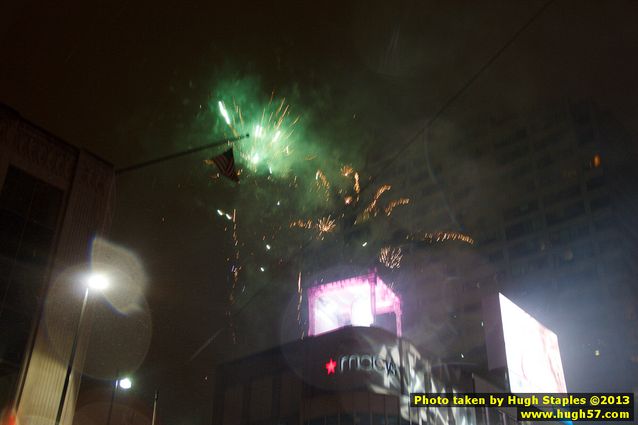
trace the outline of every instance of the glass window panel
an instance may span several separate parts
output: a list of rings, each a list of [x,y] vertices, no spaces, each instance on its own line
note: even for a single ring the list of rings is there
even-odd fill
[[[345,413],[341,413],[343,414],[340,414],[340,425],[354,425],[354,419],[352,414]]]

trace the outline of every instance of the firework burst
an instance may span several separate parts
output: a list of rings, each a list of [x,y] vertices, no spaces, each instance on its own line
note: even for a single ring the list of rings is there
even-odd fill
[[[402,252],[400,247],[394,248],[388,246],[381,249],[378,258],[379,262],[389,269],[398,269],[400,266],[402,258]]]
[[[328,217],[324,217],[320,218],[317,222],[317,227],[319,231],[319,236],[322,240],[325,233],[329,233],[334,231],[336,227],[335,220],[331,218],[330,214]]]
[[[242,134],[250,134],[250,138],[236,145],[238,154],[247,168],[255,172],[267,171],[268,174],[286,175],[291,169],[294,158],[291,157],[296,148],[293,135],[301,117],[291,115],[291,108],[285,98],[277,99],[273,91],[268,101],[260,107],[256,104],[242,105],[232,96],[228,101],[221,99],[216,100],[210,106],[211,110],[217,110],[228,132],[234,136]]]
[[[309,230],[313,230],[313,229],[317,231],[317,239],[323,240],[325,234],[328,233],[334,232],[336,228],[336,220],[332,218],[329,214],[327,217],[322,217],[314,221],[312,219],[304,220],[296,220],[290,223],[289,227],[292,228],[296,227]]]

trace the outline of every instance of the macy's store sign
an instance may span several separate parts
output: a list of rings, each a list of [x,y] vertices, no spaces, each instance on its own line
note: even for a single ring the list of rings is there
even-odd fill
[[[331,358],[325,365],[327,375],[336,374],[337,369],[341,373],[353,371],[376,372],[388,376],[393,375],[398,377],[398,369],[391,357],[387,358],[380,357],[379,355],[363,354],[352,354],[348,355],[343,355],[338,358],[338,362]]]

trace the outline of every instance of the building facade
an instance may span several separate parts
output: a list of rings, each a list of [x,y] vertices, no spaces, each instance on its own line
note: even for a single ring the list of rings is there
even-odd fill
[[[109,228],[114,187],[114,172],[111,164],[83,150],[68,144],[26,120],[10,108],[0,104],[0,259],[0,408],[16,407],[21,424],[48,424],[56,418],[75,328],[82,302],[83,290],[68,270],[88,265],[92,240],[97,235],[104,234]],[[67,395],[61,423],[71,423],[81,376],[73,374]],[[84,348],[81,343],[76,358],[76,368],[82,364]]]
[[[474,392],[474,380],[472,375],[459,373],[432,358],[422,357],[416,347],[408,341],[380,328],[347,326],[331,332],[297,341],[257,354],[221,365],[217,367],[213,412],[213,424],[228,425],[260,424],[349,425],[395,425],[412,423],[447,424],[503,424],[516,422],[511,417],[496,409],[476,408],[413,408],[409,406],[409,392]]]
[[[502,292],[558,334],[567,378],[567,388],[571,391],[633,391],[638,373],[638,284],[636,280],[638,245],[636,215],[638,203],[635,142],[612,117],[590,102],[565,103],[518,116],[506,116],[454,129],[434,130],[426,134],[390,166],[382,166],[384,159],[373,161],[372,169],[388,169],[378,180],[391,185],[396,194],[410,198],[410,208],[397,209],[392,217],[393,229],[408,233],[431,231],[459,231],[474,238],[473,245],[452,241],[412,250],[413,262],[404,254],[404,263],[413,269],[412,275],[402,281],[415,281],[410,288],[397,287],[411,293],[404,307],[406,323],[416,323],[405,333],[417,343],[439,347],[438,354],[447,359],[485,364],[482,342],[480,300],[488,294]],[[428,320],[425,324],[414,321],[414,311]]]

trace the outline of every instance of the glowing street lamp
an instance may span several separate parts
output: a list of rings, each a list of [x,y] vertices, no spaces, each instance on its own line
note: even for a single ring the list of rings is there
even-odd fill
[[[67,393],[76,353],[80,331],[82,327],[90,290],[99,291],[105,290],[109,285],[109,281],[107,276],[103,274],[93,272],[86,278],[85,287],[85,291],[82,305],[73,340],[69,360],[67,366],[67,370],[56,417],[55,425],[59,425],[60,423]]]
[[[130,378],[126,377],[118,381],[118,387],[124,390],[127,390],[131,388],[132,386],[132,382]]]
[[[99,273],[92,273],[87,279],[87,284],[88,288],[100,291],[107,289],[109,285],[109,281],[105,274]]]
[[[110,425],[115,398],[116,398],[117,389],[120,388],[123,390],[129,390],[132,386],[132,381],[129,377],[125,377],[121,379],[117,376],[114,383],[109,408],[107,415],[107,420],[105,424]],[[115,375],[120,375],[119,372]]]

